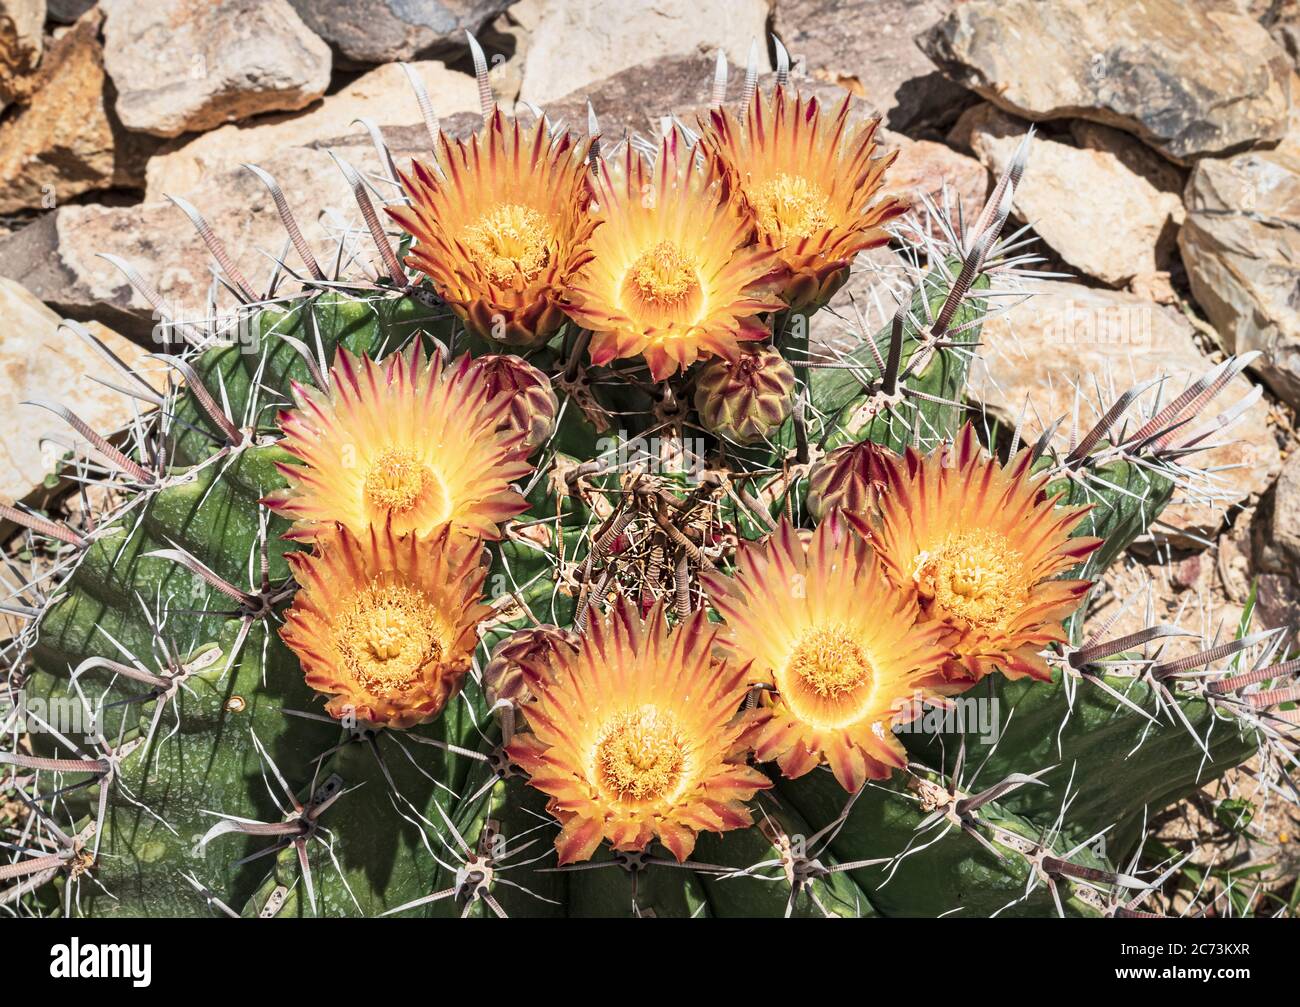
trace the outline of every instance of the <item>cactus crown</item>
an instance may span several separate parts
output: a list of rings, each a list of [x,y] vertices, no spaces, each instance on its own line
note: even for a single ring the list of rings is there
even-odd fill
[[[147,915],[544,915],[1132,914],[1159,878],[1137,879],[1146,817],[1256,753],[1273,768],[1290,758],[1280,632],[1166,650],[1181,631],[1160,624],[1120,637],[1082,628],[1087,590],[1180,489],[1194,494],[1207,478],[1190,461],[1209,436],[1194,418],[1248,361],[1232,358],[1166,403],[1133,390],[1109,401],[1067,454],[984,424],[962,395],[992,298],[1015,290],[1035,259],[1004,229],[1025,162],[1023,147],[973,223],[926,198],[910,212],[883,189],[889,158],[874,158],[873,129],[799,94],[783,61],[770,88],[749,68],[737,106],[728,106],[724,63],[699,128],[670,120],[658,142],[575,137],[542,116],[525,128],[486,101],[478,134],[452,140],[428,112],[433,154],[400,174],[380,144],[378,185],[345,163],[361,222],[328,260],[307,245],[275,180],[262,171],[303,268],[281,262],[260,296],[195,209],[186,205],[238,306],[203,326],[183,322],[131,265],[122,270],[163,319],[164,392],[115,362],[122,388],[148,408],[127,440],[103,438],[63,411],[96,449],[69,472],[96,489],[94,505],[66,521],[13,508],[39,565],[0,710],[12,745],[0,757],[31,824],[0,873],[9,912]],[[894,239],[909,261],[880,285],[899,302],[876,332],[850,297],[849,344],[811,336],[808,320],[844,286],[858,252]],[[826,155],[803,170],[788,139],[802,123]]]

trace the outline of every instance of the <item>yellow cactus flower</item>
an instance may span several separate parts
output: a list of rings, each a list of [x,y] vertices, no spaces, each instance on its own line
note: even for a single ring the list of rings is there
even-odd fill
[[[589,859],[604,839],[616,850],[640,851],[656,838],[681,862],[692,852],[699,830],[722,832],[752,824],[745,802],[771,782],[745,762],[745,750],[736,743],[743,726],[736,715],[747,689],[747,668],[715,660],[712,652],[716,630],[700,610],[670,633],[662,604],[654,607],[643,622],[632,602],[623,599],[607,614],[593,619],[577,650],[555,648],[550,661],[550,675],[531,682],[532,700],[523,707],[530,733],[516,735],[508,749],[511,758],[530,774],[532,786],[550,795],[549,810],[563,825],[555,844],[561,865]]]
[[[919,713],[923,702],[939,698],[926,685],[948,657],[945,626],[922,623],[915,593],[897,589],[886,580],[868,543],[834,515],[820,524],[806,545],[787,520],[764,542],[741,545],[733,577],[711,572],[702,578],[712,604],[726,622],[724,640],[740,660],[751,662],[754,675],[772,686],[759,709],[749,712],[744,739],[761,762],[775,759],[786,776],[794,779],[825,763],[846,790],[855,791],[867,780],[883,778],[906,764],[904,749],[890,729]]]
[[[470,668],[477,637],[476,627],[492,610],[480,600],[485,574],[481,543],[444,529],[432,538],[396,537],[390,523],[356,536],[343,527],[313,553],[299,552],[287,556],[299,588],[279,633],[299,659],[309,686],[331,697],[325,708],[334,718],[404,729],[438,717]]]
[[[527,509],[525,502],[509,483],[529,473],[522,433],[506,423],[508,398],[492,394],[467,355],[446,366],[438,355],[424,362],[416,339],[409,353],[396,354],[378,362],[340,350],[331,371],[328,392],[296,384],[292,388],[297,409],[280,413],[281,446],[299,462],[278,465],[290,485],[264,500],[271,508],[295,522],[287,537],[310,541],[342,524],[359,536],[370,526],[391,523],[395,533],[427,536],[444,524],[472,537],[499,538],[498,524]]]
[[[825,118],[818,98],[792,95],[779,85],[769,97],[757,91],[740,122],[727,108],[712,109],[704,130],[704,141],[718,153],[757,232],[760,244],[777,252],[790,271],[782,294],[793,311],[812,312],[826,303],[847,278],[850,265],[858,252],[888,243],[889,236],[882,226],[908,208],[896,197],[879,198],[886,170],[897,153],[873,160],[878,119],[852,126],[849,122],[851,96],[846,94],[836,113]]]
[[[945,667],[944,678],[953,683],[972,683],[999,669],[1010,678],[1050,679],[1050,669],[1039,652],[1050,643],[1067,639],[1061,623],[1076,609],[1092,582],[1053,578],[1085,559],[1100,543],[1100,539],[1070,536],[1089,508],[1056,507],[1059,497],[1047,498],[1042,479],[1033,476],[1031,452],[1026,448],[1005,466],[984,456],[973,426],[966,424],[952,445],[923,457],[913,450],[887,461],[886,481],[876,518],[849,515],[849,520],[872,535],[885,572],[896,585],[917,590],[924,615],[949,627],[956,633],[952,646],[956,655]]]
[[[710,354],[736,360],[743,341],[765,339],[770,331],[759,316],[784,306],[771,292],[773,273],[781,264],[773,253],[752,244],[752,227],[738,215],[713,158],[696,148],[683,148],[676,131],[663,140],[655,168],[629,146],[617,170],[600,161],[594,186],[600,224],[591,241],[593,257],[571,286],[569,315],[593,333],[589,351],[594,364],[643,355],[655,380],[660,380]]]
[[[463,142],[441,134],[435,167],[415,162],[409,175],[400,176],[409,206],[387,208],[393,219],[416,239],[407,262],[429,276],[438,293],[470,328],[485,338],[513,346],[537,346],[547,341],[566,320],[561,305],[566,285],[590,257],[587,245],[597,221],[587,211],[589,196],[584,176],[585,164],[567,133],[552,139],[541,120],[529,130],[506,118],[498,107],[480,133]]]

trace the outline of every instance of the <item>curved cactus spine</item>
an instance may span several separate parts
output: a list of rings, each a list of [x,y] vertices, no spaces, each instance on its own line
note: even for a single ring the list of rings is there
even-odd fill
[[[504,748],[528,729],[531,648],[506,646],[524,629],[572,647],[610,614],[615,594],[681,623],[711,603],[700,576],[734,569],[737,539],[768,539],[786,518],[806,529],[826,517],[810,475],[830,451],[870,441],[886,455],[948,446],[972,412],[963,389],[991,305],[1030,260],[1002,233],[1024,165],[1024,147],[971,230],[964,234],[932,206],[912,245],[918,266],[890,322],[845,352],[809,338],[807,315],[780,313],[764,349],[797,374],[789,419],[745,426],[744,445],[726,436],[735,418],[700,420],[692,372],[653,381],[638,358],[589,363],[590,332],[574,324],[518,357],[516,428],[527,433],[532,473],[517,487],[529,507],[486,545],[491,613],[479,626],[474,670],[438,718],[404,731],[326,716],[277,630],[295,593],[286,521],[264,503],[285,485],[276,412],[291,405],[293,383],[326,391],[341,351],[383,359],[417,343],[447,359],[506,350],[461,321],[407,263],[358,171],[340,164],[356,195],[363,252],[350,237],[330,256],[308,246],[276,181],[259,169],[307,275],[279,263],[262,297],[194,207],[177,200],[215,257],[218,278],[238,302],[231,315],[184,326],[129,264],[122,269],[166,320],[168,386],[128,443],[91,438],[111,505],[68,523],[6,507],[50,556],[51,573],[10,610],[25,621],[0,711],[10,741],[25,721],[37,750],[0,752],[12,791],[32,809],[28,838],[0,868],[0,902],[15,912],[103,915],[765,915],[1122,914],[1134,911],[1161,879],[1137,864],[1145,822],[1154,813],[1254,753],[1290,753],[1287,718],[1272,711],[1296,698],[1279,632],[1171,652],[1180,631],[1160,625],[1116,640],[1072,617],[1068,641],[1049,647],[1052,682],[990,678],[922,713],[941,725],[900,731],[907,765],[848,794],[824,768],[775,783],[748,803],[753,826],[706,833],[680,863],[665,846],[597,853],[589,862],[559,864],[551,807]],[[1140,390],[1117,397],[1097,426],[1055,452],[1049,433],[1031,450],[1049,494],[1092,509],[1074,533],[1105,540],[1074,575],[1094,579],[1156,520],[1175,488],[1197,478],[1186,460],[1240,412],[1202,429],[1194,416],[1248,361],[1233,359],[1138,421]],[[599,175],[621,151],[600,137],[592,112],[590,144],[559,146]],[[443,139],[436,115],[417,88],[431,140]],[[718,63],[711,104],[726,102],[725,62]],[[671,122],[662,149],[697,138]],[[774,686],[755,681],[744,705],[753,709]],[[756,70],[744,79],[745,106],[754,98]],[[484,121],[499,115],[484,92]],[[865,510],[875,490],[851,497]]]

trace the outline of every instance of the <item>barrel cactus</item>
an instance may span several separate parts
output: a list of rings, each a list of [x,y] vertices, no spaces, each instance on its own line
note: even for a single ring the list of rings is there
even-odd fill
[[[783,62],[770,83],[751,71],[730,99],[722,64],[708,115],[618,144],[507,116],[486,100],[481,130],[459,140],[443,134],[424,100],[433,149],[396,178],[387,204],[346,164],[370,246],[325,272],[272,179],[265,175],[303,268],[258,297],[193,211],[239,309],[205,327],[179,322],[135,267],[126,276],[158,308],[172,382],[162,392],[119,366],[116,382],[147,404],[136,439],[91,438],[94,503],[71,520],[7,507],[44,563],[4,698],[6,777],[31,814],[0,865],[3,903],[13,914],[303,916],[1138,914],[1159,879],[1139,866],[1146,819],[1233,766],[1286,753],[1281,636],[1267,631],[1168,653],[1178,630],[1160,624],[1119,638],[1082,628],[1089,589],[1195,473],[1199,412],[1248,361],[1232,359],[1161,407],[1126,393],[1066,453],[989,425],[962,395],[992,295],[1014,285],[1029,259],[1003,231],[1025,163],[1024,148],[980,214],[917,206],[909,229],[868,123],[798,93]],[[809,319],[845,282],[859,252],[894,240],[916,266],[894,317],[847,349],[810,338]]]

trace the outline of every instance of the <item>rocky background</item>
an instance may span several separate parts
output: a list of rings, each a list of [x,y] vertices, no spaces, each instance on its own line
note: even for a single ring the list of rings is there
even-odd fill
[[[152,310],[97,252],[117,254],[149,276],[172,303],[201,314],[220,306],[206,252],[170,196],[199,206],[246,274],[264,276],[284,240],[267,189],[241,164],[255,163],[279,180],[313,243],[335,236],[352,201],[331,154],[377,169],[366,125],[379,127],[401,161],[428,144],[401,60],[421,75],[445,128],[464,131],[477,122],[478,97],[464,31],[472,30],[485,48],[498,98],[544,106],[552,117],[580,127],[590,97],[607,137],[656,131],[659,112],[701,109],[718,49],[739,69],[756,38],[767,71],[772,33],[791,51],[800,85],[830,99],[849,91],[884,120],[884,146],[901,151],[890,185],[975,211],[1032,122],[1038,133],[1014,211],[1060,278],[1033,284],[1037,294],[985,325],[985,357],[971,387],[973,402],[1034,435],[1074,412],[1085,429],[1117,392],[1167,373],[1166,400],[1229,353],[1264,351],[1247,375],[1235,379],[1220,409],[1262,390],[1230,433],[1235,440],[1200,459],[1216,473],[1213,488],[1183,498],[1113,574],[1093,613],[1126,626],[1173,620],[1210,636],[1232,636],[1252,590],[1257,592],[1256,625],[1300,624],[1300,454],[1294,451],[1300,372],[1300,8],[1295,0],[621,0],[620,4],[546,0],[0,0],[0,501],[48,502],[47,474],[70,441],[63,422],[24,401],[64,401],[100,431],[130,425],[130,401],[94,379],[101,363],[87,344],[58,327],[62,317],[85,321],[110,350],[131,362],[151,351]],[[1257,821],[1244,831],[1202,818],[1193,800],[1167,826],[1168,838],[1225,830],[1234,863],[1277,862],[1283,879],[1295,876],[1294,828],[1259,801]],[[11,595],[17,576],[0,569],[0,595]],[[893,251],[873,255],[871,269],[887,268]]]

